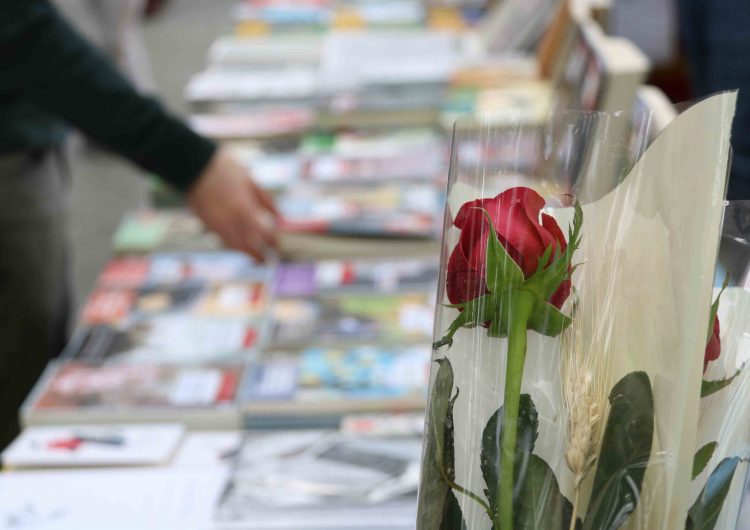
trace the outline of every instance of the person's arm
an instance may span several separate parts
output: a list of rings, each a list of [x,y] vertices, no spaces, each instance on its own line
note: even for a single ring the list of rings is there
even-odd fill
[[[1,0],[0,8],[0,82],[16,96],[29,99],[42,108],[63,118],[92,138],[186,192],[196,213],[232,247],[260,256],[268,243],[274,242],[274,236],[266,221],[267,213],[275,214],[271,201],[250,179],[245,171],[211,142],[196,134],[167,112],[153,99],[139,95],[102,55],[69,26],[47,0]]]

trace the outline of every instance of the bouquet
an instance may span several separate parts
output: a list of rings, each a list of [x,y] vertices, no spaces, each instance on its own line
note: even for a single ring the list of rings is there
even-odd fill
[[[654,530],[733,528],[737,515],[748,440],[747,397],[749,382],[741,363],[743,344],[737,338],[750,328],[750,312],[743,310],[744,296],[712,291],[722,217],[733,93],[704,100],[684,113],[642,153],[621,153],[621,136],[608,136],[609,127],[620,132],[622,116],[578,116],[595,127],[567,127],[568,137],[517,128],[503,131],[454,132],[438,313],[418,515],[419,530],[613,530],[619,528]],[[531,170],[505,167],[496,160],[522,135],[536,135],[549,157]],[[625,178],[610,174],[614,167],[630,168]],[[721,322],[732,322],[722,346]]]

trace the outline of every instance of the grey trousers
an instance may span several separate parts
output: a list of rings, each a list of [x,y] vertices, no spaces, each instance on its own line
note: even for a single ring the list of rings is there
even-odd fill
[[[55,151],[0,154],[0,448],[5,447],[19,431],[18,410],[50,358],[60,353],[66,341],[70,299],[67,222],[70,184],[70,175],[63,153]]]

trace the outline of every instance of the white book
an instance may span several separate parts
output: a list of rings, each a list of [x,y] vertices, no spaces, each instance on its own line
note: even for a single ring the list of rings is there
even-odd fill
[[[55,427],[31,427],[23,431],[2,454],[3,466],[10,468],[37,468],[163,465],[170,461],[185,433],[184,427],[178,424],[149,425],[135,424],[121,425],[82,425]]]
[[[219,38],[211,45],[208,55],[208,61],[212,66],[257,67],[284,65],[315,65],[320,59],[323,37],[317,34],[286,35],[282,34],[261,38],[246,38],[234,36],[224,36]]]
[[[226,482],[226,474],[223,470],[209,469],[195,471],[168,469],[120,469],[116,470],[33,471],[0,473],[0,528],[7,529],[62,530],[203,530],[209,528],[214,506]]]
[[[185,98],[190,102],[221,101],[290,100],[302,100],[312,98],[319,92],[319,75],[313,68],[292,68],[270,71],[209,69],[194,75],[189,81],[185,89]]]

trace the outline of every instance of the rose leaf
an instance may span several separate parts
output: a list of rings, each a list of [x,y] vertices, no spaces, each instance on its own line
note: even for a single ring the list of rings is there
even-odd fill
[[[621,379],[613,388],[609,396],[610,410],[603,437],[592,489],[593,493],[583,525],[583,530],[615,530],[625,522],[636,508],[645,473],[651,454],[654,430],[654,403],[652,389],[649,378],[645,372],[633,372]]]
[[[703,380],[701,386],[701,397],[703,398],[711,395],[729,386],[733,382],[735,378],[739,376],[742,370],[738,370],[735,374],[727,378],[718,380]]]
[[[572,323],[572,318],[564,314],[551,304],[544,301],[538,301],[534,307],[528,323],[529,328],[543,335],[551,337],[556,337]]]
[[[482,444],[480,456],[480,465],[486,486],[484,491],[494,517],[497,512],[498,482],[502,456],[501,446],[503,435],[503,425],[502,421],[504,410],[501,406],[489,419],[482,433]],[[518,431],[514,464],[515,485],[514,500],[520,493],[520,474],[527,468],[537,436],[538,422],[538,414],[530,395],[523,393],[520,397],[517,427]]]
[[[692,479],[694,480],[705,468],[713,455],[715,450],[718,446],[718,442],[710,442],[697,451],[694,457],[692,472]]]
[[[708,329],[706,342],[709,342],[713,333],[714,321],[718,312],[721,297],[724,292],[728,286],[729,282],[729,278],[728,273],[725,278],[720,291],[715,300],[711,306],[710,311],[710,316],[708,325]]]
[[[459,504],[454,492],[453,491],[449,491],[447,500],[444,506],[444,508],[439,529],[442,530],[468,530]]]
[[[715,527],[731,485],[737,467],[741,460],[737,457],[723,459],[709,477],[706,484],[698,498],[689,511],[686,523],[686,530],[713,530]]]
[[[525,475],[522,482],[520,494],[514,508],[515,530],[569,530],[573,508],[571,503],[562,495],[558,482],[552,470],[546,462],[538,456],[532,454],[525,470]]]
[[[447,357],[436,361],[439,366],[432,388],[429,404],[429,421],[430,429],[426,438],[423,473],[418,514],[419,528],[439,528],[446,511],[452,492],[445,478],[452,480],[455,474],[454,461],[453,405],[458,394],[452,399],[454,375],[451,364]]]

